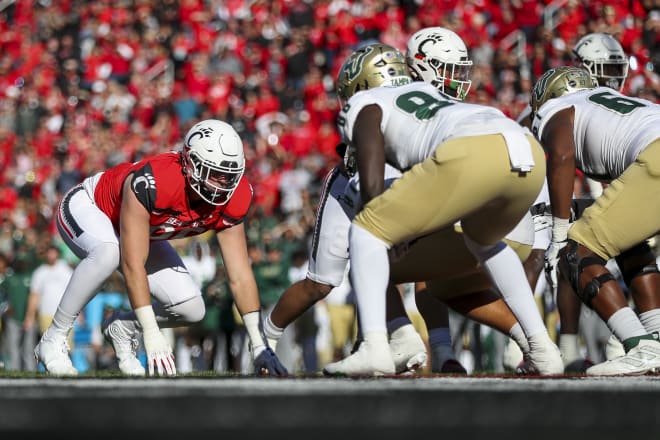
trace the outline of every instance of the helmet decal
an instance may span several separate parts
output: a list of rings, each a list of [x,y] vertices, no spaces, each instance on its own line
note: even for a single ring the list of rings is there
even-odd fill
[[[546,102],[551,99],[586,89],[592,89],[599,86],[597,82],[584,68],[570,66],[561,66],[547,71],[539,78],[532,88],[531,97],[531,103],[532,113],[536,113],[541,106]]]
[[[373,52],[373,46],[366,46],[364,51],[359,51],[355,57],[349,58],[346,67],[346,76],[347,80],[351,81],[355,80],[362,71],[363,63],[367,55]]]
[[[405,58],[401,52],[395,48],[386,44],[374,43],[358,49],[349,56],[340,69],[337,81],[337,92],[342,105],[353,95],[359,91],[381,86],[397,86],[410,83],[412,80],[406,64]]]

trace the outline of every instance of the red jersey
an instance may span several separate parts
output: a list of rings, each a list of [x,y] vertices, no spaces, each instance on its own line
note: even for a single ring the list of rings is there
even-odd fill
[[[201,203],[193,209],[190,205],[186,190],[188,185],[182,167],[182,155],[177,152],[167,152],[133,163],[123,163],[107,170],[101,175],[95,190],[94,198],[97,205],[111,220],[115,230],[119,232],[119,226],[123,183],[130,174],[134,174],[132,189],[137,198],[150,214],[150,237],[151,241],[177,239],[201,234],[210,230],[218,231],[242,223],[252,202],[253,193],[252,188],[244,175],[230,200],[224,205],[218,206],[205,203]]]

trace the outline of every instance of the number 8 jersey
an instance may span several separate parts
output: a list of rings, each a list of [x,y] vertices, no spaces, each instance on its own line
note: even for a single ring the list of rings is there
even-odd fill
[[[539,109],[532,120],[532,129],[538,139],[542,139],[543,133],[547,123],[558,111],[574,107],[574,134],[576,166],[587,176],[606,182],[619,177],[627,167],[633,163],[637,157],[647,146],[660,137],[660,105],[644,99],[629,97],[607,87],[600,87],[578,91],[547,100]]]
[[[338,120],[339,128],[346,143],[352,143],[355,120],[363,107],[373,104],[379,105],[382,111],[381,130],[385,139],[385,154],[386,162],[403,172],[431,156],[439,144],[449,139],[457,137],[521,131],[521,127],[496,108],[456,101],[439,92],[436,88],[426,82],[414,82],[407,85],[395,87],[381,86],[357,93],[351,97],[341,110]]]

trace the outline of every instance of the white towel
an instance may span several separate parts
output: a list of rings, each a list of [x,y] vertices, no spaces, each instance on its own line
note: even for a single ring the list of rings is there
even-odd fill
[[[535,165],[534,159],[532,154],[531,145],[523,130],[519,131],[506,131],[501,133],[505,140],[508,150],[512,169],[521,172],[529,172]]]

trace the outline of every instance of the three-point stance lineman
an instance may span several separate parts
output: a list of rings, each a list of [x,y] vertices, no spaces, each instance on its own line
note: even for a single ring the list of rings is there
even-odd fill
[[[218,120],[204,120],[193,126],[186,135],[182,151],[162,153],[135,163],[124,163],[90,177],[70,190],[63,198],[58,210],[57,226],[65,242],[81,260],[68,285],[52,322],[35,349],[35,355],[49,373],[57,375],[77,375],[69,357],[66,338],[78,314],[106,280],[118,267],[126,280],[132,312],[114,315],[104,326],[104,335],[113,343],[122,373],[130,375],[145,375],[145,370],[136,356],[137,338],[142,331],[150,373],[174,375],[176,371],[171,348],[158,327],[184,326],[201,320],[206,312],[201,293],[168,240],[192,236],[212,230],[216,232],[234,299],[248,331],[255,361],[255,373],[279,375],[288,373],[268,346],[261,330],[259,296],[248,256],[243,222],[252,200],[252,188],[244,175],[245,163],[242,140],[230,125]],[[151,293],[159,301],[152,308]]]
[[[626,354],[593,366],[585,371],[590,375],[611,375],[642,374],[660,369],[660,343],[657,338],[660,327],[660,275],[653,252],[638,252],[620,268],[638,308],[637,313],[629,307],[620,285],[605,266],[609,259],[618,257],[656,234],[660,228],[658,187],[660,180],[660,106],[647,100],[626,96],[608,87],[602,87],[582,68],[563,66],[547,71],[536,83],[532,92],[532,128],[548,153],[548,185],[552,210],[553,232],[551,244],[546,255],[547,265],[553,272],[559,263],[560,272],[571,284],[578,297],[588,306],[594,309],[623,344]],[[602,193],[569,228],[569,218],[575,172],[576,167],[589,177],[609,184]]]
[[[364,207],[353,220],[349,236],[349,246],[352,284],[356,293],[364,341],[356,352],[342,361],[330,364],[323,370],[328,374],[392,374],[395,366],[390,355],[385,320],[385,292],[390,273],[389,248],[451,226],[460,221],[466,246],[485,269],[522,326],[529,341],[531,362],[539,370],[550,374],[564,372],[558,348],[550,339],[540,315],[521,313],[522,309],[535,310],[531,291],[519,258],[503,239],[527,213],[543,183],[545,164],[542,148],[529,132],[494,108],[459,102],[464,82],[453,76],[459,69],[437,62],[433,69],[452,72],[442,83],[443,91],[430,84],[419,81],[397,87],[378,87],[356,92],[343,107],[339,118],[345,140],[356,152],[361,191]],[[388,189],[383,188],[385,162],[404,172]]]

